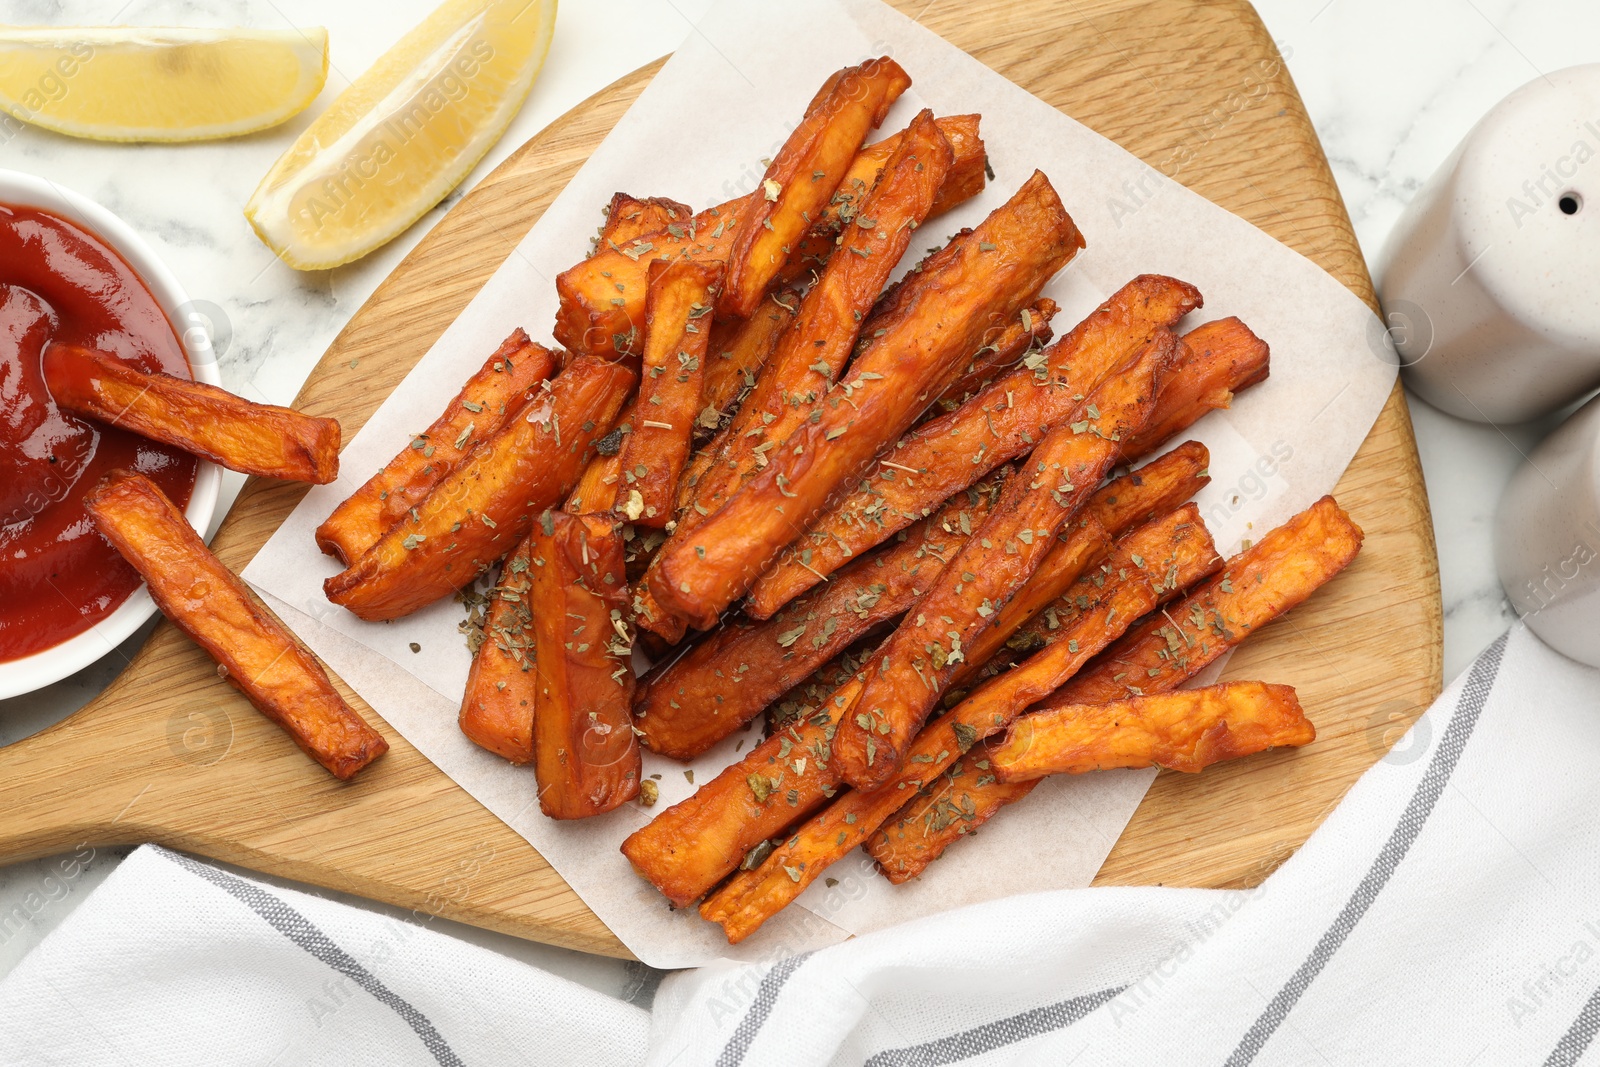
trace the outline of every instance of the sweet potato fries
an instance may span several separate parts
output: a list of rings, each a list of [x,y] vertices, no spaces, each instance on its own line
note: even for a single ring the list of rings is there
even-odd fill
[[[281,407],[254,403],[214,386],[158,372],[147,372],[117,357],[62,342],[49,345],[43,357],[44,375],[53,398],[61,408],[172,445],[236,471],[259,476],[324,484],[337,477],[341,431],[338,421],[309,416]]]
[[[528,542],[537,681],[533,721],[533,755],[541,810],[554,819],[576,819],[603,813],[636,796],[640,788],[640,754],[631,726],[630,706],[632,694],[631,645],[624,614],[628,601],[620,529],[613,519],[545,511],[536,521]]]
[[[1048,177],[1035,171],[973,227],[957,230],[907,271],[900,264],[930,219],[983,191],[990,174],[978,116],[920,114],[870,145],[911,79],[886,56],[828,77],[748,192],[697,212],[671,198],[616,194],[588,256],[557,276],[556,353],[515,334],[425,435],[331,517],[318,539],[348,565],[325,585],[329,598],[367,620],[392,620],[461,588],[498,563],[460,716],[461,730],[491,753],[531,766],[542,812],[553,818],[639,819],[618,805],[654,806],[674,779],[642,761],[701,758],[721,742],[740,755],[627,837],[620,851],[675,909],[694,906],[736,942],[748,937],[854,847],[865,846],[890,881],[903,881],[1051,774],[1145,765],[1187,771],[1316,736],[1292,689],[1250,681],[1185,692],[1178,686],[1336,574],[1359,550],[1361,531],[1327,498],[1225,563],[1192,497],[1210,482],[1208,449],[1194,440],[1156,452],[1269,374],[1269,346],[1235,317],[1184,327],[1204,299],[1192,284],[1159,274],[1138,275],[1062,333],[1056,300],[1083,287],[1044,290],[1086,243]],[[654,665],[635,681],[633,638]],[[735,739],[766,712],[766,737]],[[499,389],[493,418],[480,392]],[[538,385],[522,408],[507,400]]]
[[[348,567],[418,504],[484,440],[491,436],[521,409],[536,387],[555,373],[559,365],[555,352],[533,343],[519,327],[496,349],[428,429],[411,440],[391,461],[332,512],[316,531],[317,545]]]
[[[354,565],[323,583],[328,599],[367,620],[399,618],[469,583],[523,539],[539,512],[559,502],[575,483],[592,454],[595,441],[606,434],[638,376],[624,365],[581,357],[571,363],[491,438],[478,448],[401,522],[387,531]]]
[[[84,503],[98,530],[143,577],[158,608],[216,661],[219,673],[303,750],[336,777],[347,780],[388,750],[388,743],[344,702],[315,658],[299,644],[287,628],[209,550],[184,517],[152,481],[136,473],[114,472],[92,490]]]

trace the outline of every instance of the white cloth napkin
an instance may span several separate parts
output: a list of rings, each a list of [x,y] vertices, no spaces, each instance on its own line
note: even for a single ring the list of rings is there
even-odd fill
[[[644,1010],[505,956],[411,922],[244,878],[155,845],[135,851],[0,983],[0,1065],[205,1065],[385,1065],[638,1064],[645,1046],[649,1016]]]
[[[267,888],[161,849],[140,850],[0,985],[0,1062],[15,1063],[230,1062],[808,1064],[930,1065],[951,1063],[1570,1064],[1584,1060],[1600,1018],[1600,672],[1556,655],[1520,626],[1485,652],[1381,762],[1365,775],[1307,844],[1256,890],[1086,889],[1016,897],[927,918],[805,955],[677,973],[662,983],[648,1024],[643,1011],[473,946],[302,894]],[[338,1009],[310,1020],[305,1002],[329,983],[342,989]]]

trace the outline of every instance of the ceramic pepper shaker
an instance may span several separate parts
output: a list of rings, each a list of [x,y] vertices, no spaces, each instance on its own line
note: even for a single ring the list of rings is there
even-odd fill
[[[1474,128],[1407,207],[1380,260],[1378,288],[1409,387],[1429,403],[1455,415],[1480,422],[1517,422],[1549,414],[1600,385],[1600,63],[1565,69],[1534,80],[1499,103]]]

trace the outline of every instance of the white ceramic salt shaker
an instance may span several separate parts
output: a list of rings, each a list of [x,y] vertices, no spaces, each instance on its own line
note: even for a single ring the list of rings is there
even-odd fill
[[[1600,385],[1600,130],[1600,63],[1569,68],[1532,81],[1494,106],[1410,203],[1380,259],[1378,291],[1399,353],[1406,384],[1429,403],[1459,417],[1484,422],[1519,422],[1550,413]]]
[[[1580,661],[1600,668],[1600,396],[1585,404],[1534,450],[1516,472],[1502,496],[1496,517],[1495,540],[1496,565],[1502,586],[1519,615],[1538,636],[1555,649]]]

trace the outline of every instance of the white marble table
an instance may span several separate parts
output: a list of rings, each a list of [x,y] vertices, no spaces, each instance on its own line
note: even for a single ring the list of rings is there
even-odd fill
[[[1368,260],[1375,263],[1402,207],[1482,113],[1505,94],[1539,74],[1600,57],[1600,7],[1584,0],[1256,0],[1320,133]],[[341,326],[455,198],[364,262],[331,272],[301,275],[284,267],[253,237],[239,210],[265,169],[306,121],[304,117],[279,130],[229,143],[172,148],[100,146],[28,131],[0,143],[0,166],[46,175],[102,201],[143,232],[198,299],[218,305],[232,334],[221,362],[226,385],[253,398],[286,404]],[[1412,401],[1438,542],[1445,609],[1444,658],[1446,679],[1461,670],[1513,617],[1493,573],[1489,531],[1496,500],[1508,476],[1545,427],[1490,427],[1466,423]],[[608,83],[675,47],[709,0],[566,0],[548,66],[506,137],[468,182],[474,181],[550,121]],[[309,0],[238,0],[223,6],[176,0],[8,0],[3,17],[13,22],[182,24],[327,25],[332,40],[332,70],[321,105],[434,5],[434,0],[354,0],[336,5]],[[4,973],[104,877],[126,850],[102,850],[85,864],[46,860],[0,868],[0,974]],[[115,655],[47,691],[0,703],[0,745],[27,736],[79,707],[115,675],[124,657]],[[650,990],[640,969],[452,925],[462,935],[626,997]]]

